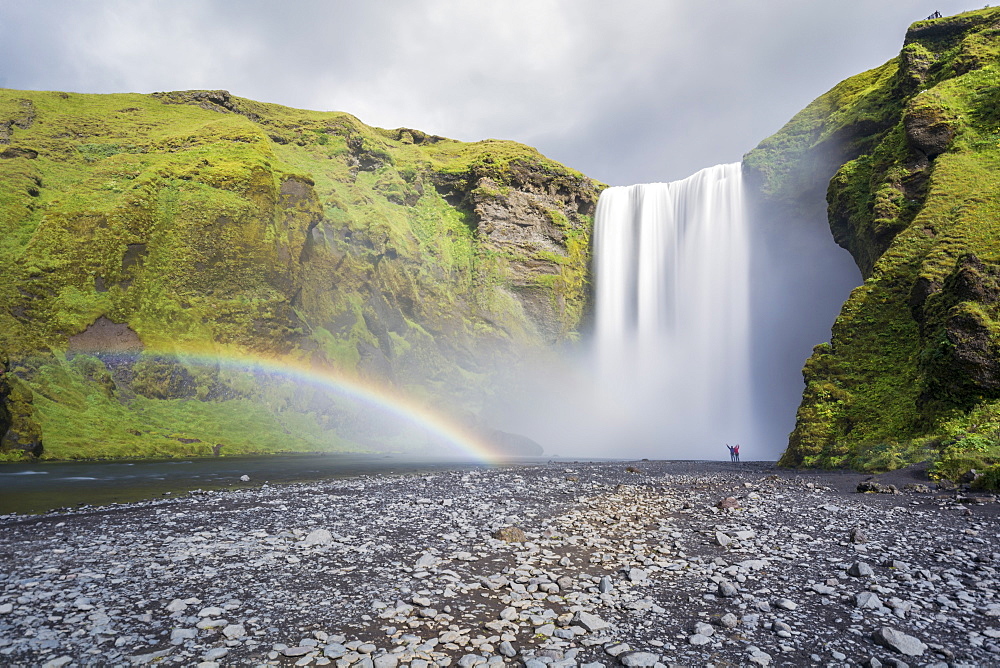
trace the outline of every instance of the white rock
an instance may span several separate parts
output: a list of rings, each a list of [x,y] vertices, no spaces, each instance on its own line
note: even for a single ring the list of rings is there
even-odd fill
[[[201,609],[198,613],[198,617],[216,617],[220,615],[224,614],[225,611],[219,607],[212,606]]]
[[[179,612],[184,610],[188,607],[186,603],[179,599],[174,599],[164,608],[169,612]]]
[[[57,658],[51,660],[42,665],[42,668],[61,668],[65,666],[73,661],[72,657],[63,655]]]
[[[317,545],[329,545],[334,541],[331,532],[326,529],[321,528],[314,530],[307,535],[302,544],[306,547]]]
[[[428,553],[424,553],[417,561],[415,564],[415,568],[420,569],[429,568],[433,566],[438,563],[439,559],[435,555]]]
[[[611,624],[597,616],[583,611],[578,611],[573,617],[572,622],[590,632],[595,632],[610,628]]]
[[[225,637],[231,639],[236,639],[248,636],[245,627],[241,624],[230,624],[225,627],[222,632]]]
[[[170,642],[175,645],[181,644],[186,640],[197,638],[197,630],[195,629],[176,628],[171,631]]]

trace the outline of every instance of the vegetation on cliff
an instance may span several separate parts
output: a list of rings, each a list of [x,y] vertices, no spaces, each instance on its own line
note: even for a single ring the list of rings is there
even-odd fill
[[[360,423],[373,419],[354,403],[304,390],[285,380],[228,370],[204,361],[205,357],[285,359],[362,381],[397,388],[448,414],[474,416],[488,398],[494,371],[515,359],[519,350],[573,339],[585,309],[591,219],[600,185],[524,146],[509,141],[458,142],[408,129],[385,130],[369,127],[348,114],[304,111],[242,99],[223,91],[98,95],[0,90],[0,265],[0,348],[10,356],[11,395],[41,433],[2,442],[8,457],[30,451],[52,457],[207,454],[223,442],[229,452],[368,448]]]
[[[989,8],[952,17],[917,22],[909,28],[901,55],[881,67],[848,79],[818,99],[746,157],[746,168],[770,202],[805,209],[818,184],[829,184],[826,196],[830,226],[837,242],[851,252],[866,279],[852,294],[835,323],[830,343],[817,346],[804,371],[806,386],[789,445],[781,461],[783,465],[889,469],[932,457],[937,474],[953,478],[1000,463],[1000,110],[1000,9]],[[995,478],[995,467],[983,480]]]

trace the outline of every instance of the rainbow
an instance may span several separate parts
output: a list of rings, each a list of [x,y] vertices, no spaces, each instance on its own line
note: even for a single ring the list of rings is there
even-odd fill
[[[180,363],[217,367],[236,371],[261,373],[316,387],[365,404],[402,419],[446,443],[456,455],[483,463],[497,463],[501,458],[481,437],[447,417],[386,386],[346,376],[328,368],[319,368],[294,360],[262,357],[229,352],[215,353],[160,352],[147,349],[146,352],[175,359]]]

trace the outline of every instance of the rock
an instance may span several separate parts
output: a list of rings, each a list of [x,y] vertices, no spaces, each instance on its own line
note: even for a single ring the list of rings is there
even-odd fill
[[[911,107],[907,110],[903,119],[907,143],[914,149],[923,153],[930,159],[946,151],[957,133],[954,119],[949,117],[949,113],[937,105],[928,104]]]
[[[438,563],[439,559],[434,555],[430,553],[424,553],[417,561],[414,566],[417,569],[424,569],[432,567]]]
[[[457,665],[461,668],[472,668],[478,665],[484,664],[488,661],[484,657],[474,654],[467,654],[458,659]]]
[[[871,566],[865,562],[857,561],[850,566],[847,571],[848,574],[855,577],[874,577],[875,574]]]
[[[732,539],[724,533],[716,531],[715,536],[715,541],[719,546],[723,547],[727,547],[732,543]]]
[[[610,643],[604,646],[604,651],[612,657],[617,657],[630,650],[631,649],[629,645],[625,643]]]
[[[0,614],[10,614],[13,610],[13,604],[9,603],[4,604],[0,605]]]
[[[394,654],[384,654],[373,658],[373,668],[396,668],[399,662],[399,657]]]
[[[889,627],[883,627],[872,633],[872,638],[879,645],[908,656],[922,656],[927,647],[923,642],[916,638],[903,633]]]
[[[179,612],[184,610],[188,607],[186,603],[179,599],[174,599],[164,608],[169,612]]]
[[[498,647],[498,651],[504,656],[510,658],[514,658],[517,654],[517,650],[510,641],[505,640],[500,643]]]
[[[811,589],[818,594],[827,596],[835,593],[836,589],[833,587],[825,584],[815,583],[810,586]]]
[[[691,645],[699,646],[707,644],[711,642],[709,637],[699,633],[689,636],[688,641]]]
[[[48,661],[42,665],[42,668],[62,668],[73,661],[72,657],[64,655]]]
[[[794,611],[798,606],[797,604],[789,599],[785,598],[780,598],[775,601],[775,606],[782,609],[790,611]]]
[[[333,543],[333,537],[330,531],[326,529],[320,528],[314,530],[308,534],[301,544],[305,547],[308,547],[318,545],[328,545]]]
[[[856,544],[863,544],[868,542],[867,536],[860,527],[853,527],[850,531],[848,537],[851,543]]]
[[[647,572],[645,570],[637,568],[631,568],[628,573],[628,578],[630,582],[637,583],[642,583],[646,581],[648,576]]]
[[[857,608],[864,609],[877,609],[882,607],[882,603],[878,596],[873,592],[860,592],[855,597],[855,603]]]
[[[225,647],[217,647],[219,648],[214,648],[207,651],[202,655],[203,661],[214,661],[228,655],[230,650]]]
[[[517,527],[509,526],[507,527],[503,527],[493,533],[493,538],[507,542],[527,542],[527,537],[524,531]]]
[[[757,647],[752,645],[747,648],[748,653],[750,656],[749,661],[753,664],[764,667],[769,666],[773,658],[768,653],[764,652]]]
[[[347,647],[342,644],[334,642],[325,646],[323,653],[325,657],[332,659],[338,659],[346,655],[348,651]]]
[[[734,497],[730,497],[726,497],[717,502],[716,507],[722,509],[726,509],[733,510],[741,508],[739,501]]]
[[[599,585],[599,590],[602,594],[611,592],[613,588],[613,584],[612,579],[606,575],[601,578]]]
[[[205,608],[204,608],[198,612],[198,617],[217,617],[224,614],[225,610],[222,608],[214,606],[210,606]]]
[[[873,480],[868,480],[862,482],[857,485],[857,492],[862,493],[899,494],[899,490],[893,485],[884,485]]]
[[[727,613],[719,619],[719,624],[724,628],[729,629],[733,629],[739,624],[739,620],[734,613]]]
[[[694,629],[695,634],[703,635],[707,638],[712,636],[714,634],[715,630],[711,625],[703,622],[698,622],[694,625]]]
[[[578,611],[573,617],[572,622],[592,633],[606,629],[611,627],[611,624],[597,616],[583,611]]]
[[[193,639],[197,637],[198,633],[197,629],[183,628],[176,628],[171,631],[170,640],[171,644],[178,645],[183,643],[187,640]]]
[[[250,480],[250,476],[245,474],[240,477],[240,481],[245,482],[249,482]]]
[[[298,657],[303,656],[314,650],[316,647],[306,646],[297,646],[293,647],[288,647],[281,650],[281,654],[287,657]]]
[[[650,668],[656,665],[659,661],[659,656],[655,654],[647,652],[636,651],[627,653],[621,656],[620,660],[623,665],[632,668]]]
[[[248,636],[245,627],[241,624],[230,624],[223,628],[222,632],[225,637],[231,639],[237,639]]]
[[[769,561],[762,559],[750,559],[739,562],[739,566],[746,571],[754,571],[766,569],[769,563]]]

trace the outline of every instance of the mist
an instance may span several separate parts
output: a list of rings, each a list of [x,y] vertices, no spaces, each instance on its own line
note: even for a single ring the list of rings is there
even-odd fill
[[[828,226],[821,188],[808,195],[796,211],[758,199],[744,187],[743,229],[718,230],[716,237],[687,254],[669,256],[670,269],[688,276],[659,277],[659,282],[676,282],[680,290],[666,298],[691,302],[684,306],[666,305],[690,316],[675,329],[666,328],[654,343],[629,340],[613,365],[625,373],[608,373],[600,345],[600,314],[575,345],[549,354],[534,355],[513,372],[484,417],[505,430],[523,434],[539,442],[549,456],[672,459],[727,459],[726,444],[740,443],[742,459],[776,460],[785,449],[803,389],[802,367],[815,345],[829,340],[831,327],[850,291],[861,283],[861,275],[850,254],[836,245]],[[681,227],[678,239],[688,243],[721,215],[717,208],[697,215]],[[719,243],[746,234],[744,254]],[[596,229],[595,244],[608,243]],[[607,297],[597,285],[595,301]],[[602,281],[598,264],[596,282]],[[599,314],[603,305],[593,305]]]

